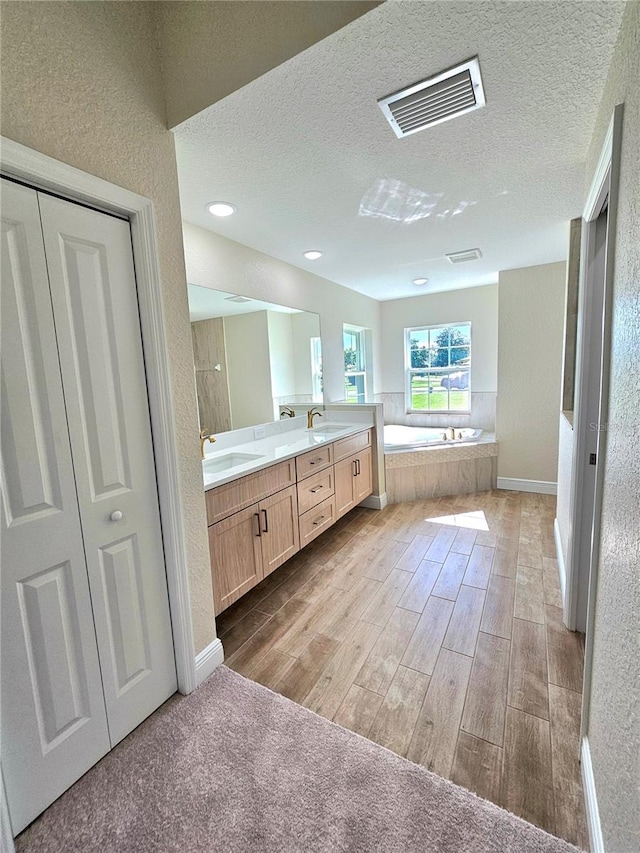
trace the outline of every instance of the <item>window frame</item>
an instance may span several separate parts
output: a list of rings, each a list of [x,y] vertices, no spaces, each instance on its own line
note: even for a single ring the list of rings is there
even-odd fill
[[[473,325],[471,320],[441,323],[404,328],[404,356],[405,378],[405,410],[407,414],[432,414],[471,415],[472,373]],[[411,334],[417,332],[430,331],[436,329],[448,329],[467,325],[469,329],[469,346],[468,365],[463,366],[468,370],[469,375],[468,392],[468,408],[462,409],[416,409],[412,407],[412,399],[411,378],[414,373],[421,372],[436,372],[443,369],[439,368],[411,368]]]
[[[347,323],[343,323],[343,362],[345,353],[344,338],[345,334],[357,336],[358,342],[358,347],[357,351],[360,357],[360,369],[351,371],[344,370],[345,394],[345,402],[352,405],[359,405],[366,404],[367,400],[367,367],[366,344],[366,329]],[[363,388],[362,394],[357,395],[363,399],[351,400],[347,398],[346,393],[347,377],[353,377],[361,375]]]

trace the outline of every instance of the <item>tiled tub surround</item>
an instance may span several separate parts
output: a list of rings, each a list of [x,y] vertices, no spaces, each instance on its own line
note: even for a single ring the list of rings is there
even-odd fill
[[[388,503],[399,503],[418,499],[470,493],[495,489],[497,482],[497,467],[498,445],[493,434],[485,432],[477,442],[385,453],[386,485]]]
[[[376,402],[382,403],[384,412],[384,423],[414,426],[467,428],[472,427],[491,433],[495,433],[496,396],[495,392],[471,392],[471,412],[467,414],[434,414],[430,413],[414,414],[407,414],[404,393],[383,393],[375,395]]]

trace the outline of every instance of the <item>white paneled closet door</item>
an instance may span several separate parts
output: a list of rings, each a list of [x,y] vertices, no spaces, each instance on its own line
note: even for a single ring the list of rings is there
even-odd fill
[[[111,742],[115,745],[176,690],[176,676],[148,403],[129,222],[40,193],[39,200],[63,384]]]
[[[110,746],[73,471],[36,191],[2,180],[1,331],[1,405],[2,509],[1,575],[2,761],[13,830],[18,832],[108,751]]]
[[[26,824],[177,689],[147,395],[129,227],[124,221],[3,180],[2,347],[2,703],[3,767],[14,833]]]

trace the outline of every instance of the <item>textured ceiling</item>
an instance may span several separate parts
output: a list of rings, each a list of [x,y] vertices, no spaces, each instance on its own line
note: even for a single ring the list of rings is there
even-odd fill
[[[184,219],[381,300],[497,281],[498,270],[557,261],[566,257],[567,221],[582,212],[583,166],[624,6],[624,2],[466,2],[390,1],[184,123],[176,132],[179,179]],[[395,137],[376,103],[377,99],[475,55],[479,55],[487,103],[486,107],[400,140]],[[205,210],[208,202],[221,199],[237,205],[238,213],[226,220],[216,220]],[[484,253],[481,260],[453,266],[444,257],[445,253],[477,247]],[[325,252],[321,261],[307,262],[301,253],[313,247]],[[418,289],[411,280],[428,276],[430,284]]]

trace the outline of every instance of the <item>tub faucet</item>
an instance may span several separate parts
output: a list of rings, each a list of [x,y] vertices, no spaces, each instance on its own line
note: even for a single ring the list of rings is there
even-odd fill
[[[205,458],[204,446],[206,441],[213,443],[217,440],[215,438],[211,433],[210,435],[206,429],[200,431],[199,438],[200,436],[200,442],[201,460],[204,460]]]
[[[315,416],[323,416],[321,412],[316,408],[318,407],[314,407],[307,412],[308,424],[307,428],[312,430],[313,426],[313,420]]]
[[[295,411],[289,407],[283,406],[280,413],[280,419],[286,416],[293,419],[296,415]]]

